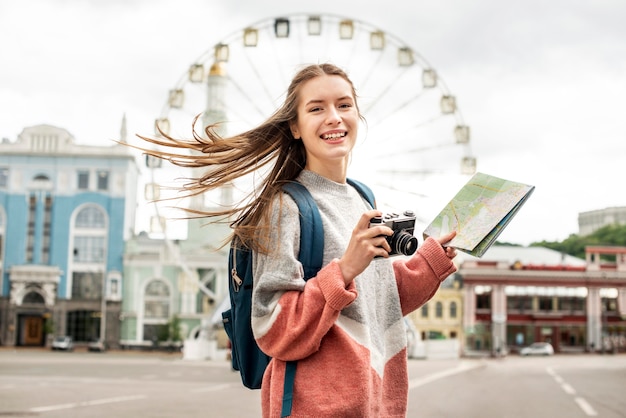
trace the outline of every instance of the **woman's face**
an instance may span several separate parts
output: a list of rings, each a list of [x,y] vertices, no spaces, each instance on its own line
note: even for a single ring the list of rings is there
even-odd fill
[[[332,177],[331,173],[336,173],[339,168],[343,169],[344,175],[350,153],[356,142],[359,120],[359,115],[351,85],[340,76],[332,75],[322,75],[309,80],[301,85],[299,90],[298,115],[297,122],[292,124],[291,129],[295,139],[302,139],[307,155],[306,169]]]

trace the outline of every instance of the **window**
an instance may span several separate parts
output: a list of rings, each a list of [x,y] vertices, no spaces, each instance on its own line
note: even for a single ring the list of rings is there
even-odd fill
[[[421,317],[424,318],[428,318],[428,305],[423,305],[421,309]]]
[[[450,312],[450,318],[457,318],[457,303],[453,301],[450,304],[449,310]]]
[[[77,188],[80,190],[88,190],[89,188],[89,171],[79,171],[77,175]]]
[[[105,217],[103,211],[97,207],[92,206],[84,208],[80,211],[76,217],[75,226],[78,229],[98,229],[105,228]]]
[[[542,311],[552,311],[553,309],[553,298],[551,297],[538,297],[539,306],[539,310]]]
[[[443,316],[443,306],[442,302],[437,301],[435,307],[435,316],[438,318],[442,318]]]
[[[27,230],[26,253],[26,263],[33,263],[34,261],[35,230],[36,226],[35,227],[37,208],[37,199],[35,194],[31,194],[29,200],[28,223]]]
[[[25,304],[38,304],[42,305],[45,304],[44,298],[38,293],[33,291],[30,292],[24,296],[22,303]]]
[[[107,171],[98,171],[97,176],[97,189],[101,191],[103,191],[108,190],[109,186],[109,172]]]
[[[97,311],[81,310],[76,310],[67,312],[66,319],[67,335],[72,336],[75,342],[87,342],[97,338],[100,334],[100,318],[101,312]]]
[[[43,235],[42,257],[41,260],[44,265],[49,263],[51,240],[52,209],[52,205],[53,201],[52,196],[48,195],[45,198],[44,216]]]
[[[2,210],[0,210],[0,265],[3,259],[4,250],[3,252],[5,229],[5,220],[4,215]]]
[[[72,276],[72,297],[77,299],[98,300],[102,299],[102,288],[103,274],[95,272],[74,272]]]
[[[144,314],[144,318],[161,319],[169,319],[169,297],[170,293],[168,285],[164,281],[158,280],[152,280],[147,286],[145,291]]]
[[[8,187],[8,183],[9,169],[5,167],[0,167],[0,188],[6,188]]]
[[[586,308],[586,302],[585,298],[577,297],[559,297],[557,302],[558,310],[568,312],[585,312]]]
[[[521,313],[528,312],[532,311],[532,298],[527,295],[516,296],[507,296],[507,310],[510,312],[514,312]]]
[[[101,263],[105,261],[105,237],[81,236],[77,236],[74,240],[73,259],[75,262],[86,263]]]
[[[602,311],[605,312],[615,312],[615,314],[618,310],[618,307],[617,298],[613,298],[603,297],[601,299],[601,303]]]
[[[487,310],[491,308],[491,293],[485,293],[481,294],[477,294],[476,297],[476,309],[482,309]]]
[[[116,301],[120,301],[122,297],[122,277],[120,272],[116,271],[110,271],[107,276],[107,287],[105,292],[107,300]]]

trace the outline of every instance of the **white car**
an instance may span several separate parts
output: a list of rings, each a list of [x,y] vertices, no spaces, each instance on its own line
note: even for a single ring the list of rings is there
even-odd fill
[[[74,345],[72,337],[68,336],[57,336],[59,337],[55,337],[53,341],[51,346],[52,350],[54,350],[73,351],[74,347]]]
[[[106,347],[105,343],[101,340],[94,340],[89,343],[87,347],[88,351],[93,352],[104,352],[106,351]]]
[[[520,355],[523,356],[536,355],[540,355],[549,356],[554,354],[554,350],[551,344],[546,342],[536,342],[527,347],[520,349]]]

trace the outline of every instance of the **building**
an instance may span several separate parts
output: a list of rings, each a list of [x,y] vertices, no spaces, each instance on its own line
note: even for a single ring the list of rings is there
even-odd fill
[[[579,213],[578,219],[579,229],[579,235],[584,236],[588,235],[605,226],[612,225],[626,225],[626,207],[610,207],[608,208]]]
[[[463,327],[463,294],[459,275],[455,273],[446,278],[440,288],[430,300],[419,309],[411,313],[407,317],[411,322],[411,328],[419,334],[414,337],[410,337],[408,341],[415,340],[416,349],[412,349],[410,343],[409,348],[414,353],[412,357],[435,358],[458,358],[461,354],[461,342],[464,338]]]
[[[228,247],[221,246],[231,232],[227,223],[211,223],[209,219],[174,220],[163,217],[164,207],[173,205],[165,194],[169,190],[158,179],[179,178],[181,174],[171,175],[179,169],[154,157],[145,161],[154,182],[146,185],[146,201],[154,200],[156,196],[160,196],[152,206],[151,230],[134,237],[128,241],[125,252],[124,275],[127,279],[124,284],[124,299],[122,309],[121,345],[130,348],[146,347],[183,342],[185,358],[209,358],[213,356],[209,346],[216,343],[218,336],[212,318],[218,316],[220,326],[222,303],[228,296]],[[223,97],[226,81],[226,68],[220,63],[214,63],[204,77],[207,85],[207,107],[202,116],[203,126],[226,120]],[[177,206],[201,212],[211,209],[222,208],[233,204],[232,187],[223,187],[216,196],[196,195]],[[172,239],[172,230],[183,226],[187,229],[186,239]],[[194,168],[184,175],[194,178],[202,176],[202,168]],[[157,123],[167,126],[170,122],[161,118]],[[170,329],[175,322],[177,330]],[[221,134],[225,134],[223,129],[217,128]],[[179,188],[182,182],[173,186]]]
[[[593,351],[606,348],[607,339],[623,340],[626,335],[626,247],[586,247],[586,261],[548,249],[536,247],[506,247],[494,246],[480,259],[466,257],[458,271],[463,282],[464,302],[463,322],[465,329],[465,351],[486,351],[496,354],[516,350],[533,342],[546,341],[553,345],[556,352],[575,351]]]
[[[208,321],[228,290],[228,247],[220,248],[219,244],[228,234],[228,224],[206,224],[206,220],[190,221],[188,238],[183,241],[151,238],[143,232],[127,242],[124,258],[124,297],[121,313],[121,345],[126,348],[151,347],[155,344],[166,345],[185,343],[185,356],[189,356],[196,340],[200,346],[208,341],[213,327]],[[168,329],[175,321],[178,328],[173,336]],[[201,358],[212,357],[210,352],[196,354]]]
[[[101,338],[114,345],[119,339],[119,312],[122,295],[124,242],[134,228],[138,168],[129,147],[113,142],[106,146],[78,145],[71,134],[64,129],[48,125],[39,125],[24,129],[15,142],[4,140],[0,145],[0,344],[12,346],[44,346],[48,337],[55,335],[70,335],[79,343]],[[123,121],[121,141],[125,140],[125,121]]]

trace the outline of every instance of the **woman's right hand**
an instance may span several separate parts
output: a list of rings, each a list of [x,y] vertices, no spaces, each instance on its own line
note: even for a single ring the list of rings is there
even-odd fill
[[[371,219],[378,216],[382,216],[382,212],[375,210],[371,210],[362,215],[352,233],[350,241],[344,254],[338,261],[346,286],[348,286],[354,279],[358,275],[366,269],[375,256],[379,256],[388,258],[391,248],[385,237],[393,235],[393,230],[385,225],[374,226],[369,227]]]

